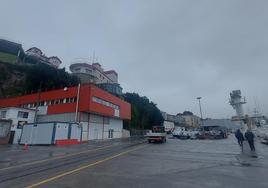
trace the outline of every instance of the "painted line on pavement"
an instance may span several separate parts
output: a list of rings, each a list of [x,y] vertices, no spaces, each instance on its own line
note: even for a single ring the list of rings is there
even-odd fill
[[[144,148],[145,147],[149,145],[144,145],[142,146],[136,147],[136,148],[119,153],[95,162],[93,163],[88,164],[77,168],[73,170],[67,171],[63,173],[50,178],[45,179],[37,183],[28,186],[25,188],[33,188],[39,186],[43,184],[45,184],[60,178],[66,176],[80,171],[97,165],[102,163],[113,159],[127,154],[133,151]]]
[[[108,146],[100,147],[95,149],[83,151],[75,153],[73,153],[65,155],[64,154],[62,155],[47,159],[35,161],[27,163],[25,163],[13,166],[2,168],[0,168],[0,171],[7,170],[11,169],[16,168],[32,165],[41,163],[55,160],[69,157],[78,155],[86,153],[88,153],[96,151],[103,149],[109,148],[115,145],[106,145]]]

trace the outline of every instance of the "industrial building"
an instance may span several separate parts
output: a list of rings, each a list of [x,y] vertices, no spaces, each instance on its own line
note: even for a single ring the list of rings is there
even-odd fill
[[[85,141],[97,139],[121,138],[125,132],[123,129],[123,120],[131,120],[131,105],[123,100],[103,90],[92,84],[83,84],[85,85],[48,91],[10,98],[4,99],[0,99],[0,108],[14,107],[18,107],[26,109],[37,109],[36,122],[64,122],[68,123],[72,122],[79,123],[82,128],[81,141]]]

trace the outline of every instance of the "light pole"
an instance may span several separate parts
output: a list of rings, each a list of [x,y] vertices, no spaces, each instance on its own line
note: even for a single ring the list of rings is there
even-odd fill
[[[203,123],[203,118],[201,104],[201,97],[197,97],[197,99],[199,102],[200,113],[201,119],[201,126]]]

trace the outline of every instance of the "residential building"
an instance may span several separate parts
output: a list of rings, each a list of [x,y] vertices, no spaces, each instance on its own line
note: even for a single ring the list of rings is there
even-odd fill
[[[62,62],[61,61],[57,56],[54,56],[48,57],[44,54],[43,53],[40,49],[36,47],[33,47],[31,48],[26,51],[26,54],[30,57],[35,59],[42,63],[49,65],[53,67],[58,68]]]
[[[200,126],[201,122],[201,121],[200,117],[199,117],[195,115],[189,115],[177,114],[175,119],[177,120],[179,125],[182,126],[192,128],[196,128]]]
[[[93,83],[97,84],[102,83],[118,83],[118,75],[114,70],[104,71],[104,70],[98,62],[90,64],[89,63],[86,59],[77,59],[76,61],[72,63],[70,67],[70,72],[71,70],[72,74],[76,75],[81,78],[81,82],[84,83]]]
[[[16,144],[17,144],[20,138],[22,127],[25,124],[34,122],[35,112],[35,110],[33,109],[23,108],[17,107],[13,107],[9,106],[11,107],[0,108],[0,119],[10,120],[12,121],[11,128],[11,143]]]
[[[90,64],[90,62],[86,59],[77,59],[71,64],[70,68],[70,72],[71,71],[73,75],[75,75],[80,78],[81,83],[93,83],[97,85],[99,87],[111,93],[119,96],[122,95],[122,88],[118,82],[118,75],[116,71],[112,70],[104,71],[104,70],[101,65],[97,62]]]
[[[167,113],[163,111],[160,111],[162,116],[164,120],[167,120]]]
[[[7,40],[3,39],[0,39],[0,61],[4,62],[13,63],[17,63],[19,60],[20,57],[21,59],[24,54],[24,51],[21,44]]]
[[[165,121],[174,122],[175,122],[175,115],[172,115],[165,112],[161,111],[162,116]]]
[[[93,84],[84,84],[84,85],[73,87],[49,91],[5,99],[0,99],[0,108],[13,107],[21,107],[33,109],[38,109],[37,116],[37,122],[49,122],[53,121],[70,122],[77,122],[81,124],[82,128],[82,141],[97,139],[120,138],[122,137],[123,127],[123,120],[131,120],[131,105],[119,98],[99,88]]]

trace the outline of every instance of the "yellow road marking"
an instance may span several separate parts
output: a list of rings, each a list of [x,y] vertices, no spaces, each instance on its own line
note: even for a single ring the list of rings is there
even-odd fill
[[[137,147],[133,149],[125,151],[109,157],[103,159],[80,167],[73,170],[69,171],[63,173],[47,179],[45,179],[39,182],[26,187],[27,188],[33,188],[41,185],[52,181],[60,178],[74,173],[85,169],[90,167],[95,166],[99,164],[110,160],[121,156],[126,155],[126,154],[139,149],[146,147],[148,145],[145,145],[141,147]]]
[[[0,168],[0,171],[7,170],[15,168],[27,166],[35,164],[37,164],[49,161],[53,161],[53,160],[65,158],[78,155],[80,154],[87,153],[91,152],[96,151],[107,148],[114,146],[112,145],[107,145],[109,146],[100,147],[95,149],[83,151],[75,153],[73,153],[65,155],[64,154],[62,155],[47,159],[41,160],[36,161],[22,164],[17,165],[4,168]]]

